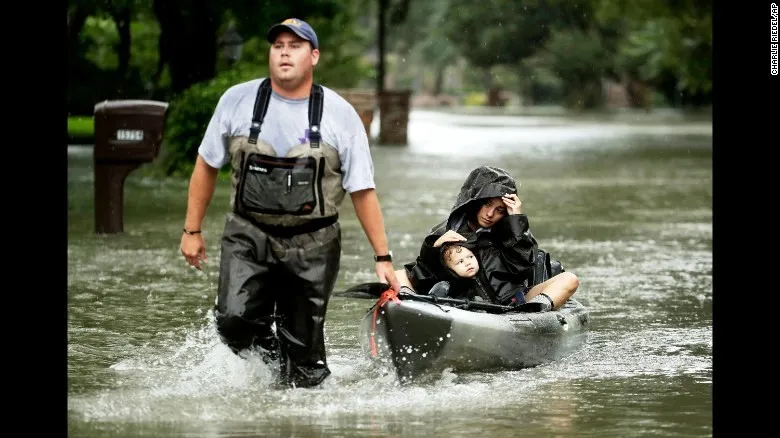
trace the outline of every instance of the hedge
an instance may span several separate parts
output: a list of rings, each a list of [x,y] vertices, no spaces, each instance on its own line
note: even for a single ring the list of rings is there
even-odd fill
[[[227,89],[236,84],[259,77],[267,76],[267,69],[256,67],[237,67],[218,76],[211,80],[194,85],[177,96],[169,102],[168,113],[160,156],[155,165],[167,176],[189,176],[193,168],[197,155],[197,151],[216,106],[221,96]]]

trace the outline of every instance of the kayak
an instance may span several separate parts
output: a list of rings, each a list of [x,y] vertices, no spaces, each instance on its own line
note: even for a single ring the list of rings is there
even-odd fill
[[[590,312],[581,302],[571,299],[556,311],[487,313],[426,301],[403,299],[376,302],[362,319],[359,326],[359,339],[362,351],[375,363],[394,368],[399,380],[403,383],[441,372],[448,368],[455,372],[484,371],[533,367],[561,359],[580,349],[586,343],[590,320]]]

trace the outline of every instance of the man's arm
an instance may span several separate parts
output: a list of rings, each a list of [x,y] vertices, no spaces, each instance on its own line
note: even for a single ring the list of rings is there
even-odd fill
[[[210,166],[198,155],[189,185],[187,209],[184,226],[185,230],[192,231],[200,231],[205,214],[214,192],[218,173],[218,169]],[[201,233],[191,234],[183,232],[181,240],[181,252],[189,264],[200,270],[200,261],[206,262],[205,243]]]
[[[383,217],[378,198],[374,189],[358,190],[350,194],[353,205],[357,216],[373,250],[376,255],[383,255],[388,254],[389,250],[384,226]],[[400,286],[391,262],[376,262],[376,272],[378,277],[391,285],[394,290],[398,291]]]

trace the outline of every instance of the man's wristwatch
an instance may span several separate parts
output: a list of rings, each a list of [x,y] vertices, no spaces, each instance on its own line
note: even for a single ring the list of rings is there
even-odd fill
[[[387,255],[375,255],[374,258],[375,262],[392,262],[392,251],[389,251]]]

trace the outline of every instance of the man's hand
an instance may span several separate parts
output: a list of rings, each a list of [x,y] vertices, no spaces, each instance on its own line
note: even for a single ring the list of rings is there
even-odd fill
[[[502,201],[503,201],[507,208],[507,214],[512,215],[521,214],[521,209],[522,203],[516,194],[507,194],[502,197]]]
[[[448,231],[444,233],[441,237],[434,242],[433,247],[440,247],[443,243],[448,242],[466,241],[467,239],[458,233],[452,230],[448,230]]]
[[[205,243],[201,234],[195,234],[191,235],[184,232],[181,239],[181,246],[180,246],[182,254],[189,265],[194,266],[196,269],[201,270],[201,261],[205,262],[207,261]]]
[[[400,288],[400,284],[396,276],[395,272],[393,268],[392,262],[376,262],[376,273],[380,281],[384,283],[390,284],[392,289],[397,292],[398,292]]]
[[[198,155],[190,181],[186,214],[184,224],[185,229],[194,230],[200,230],[201,225],[208,205],[213,195],[219,169],[209,166],[200,155]],[[201,271],[201,261],[206,262],[206,253],[204,240],[200,233],[192,234],[184,232],[182,236],[180,247],[182,253],[188,264]]]

